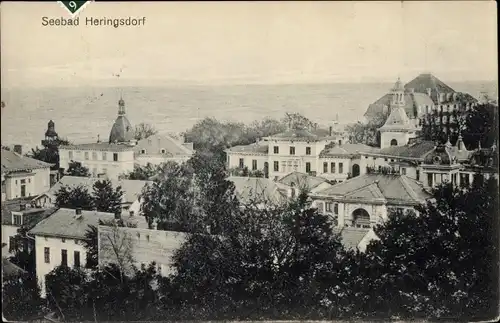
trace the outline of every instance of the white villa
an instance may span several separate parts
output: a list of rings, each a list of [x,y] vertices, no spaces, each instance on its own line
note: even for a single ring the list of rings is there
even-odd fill
[[[133,171],[136,164],[145,165],[148,163],[154,164],[158,164],[169,161],[182,162],[188,159],[194,152],[192,148],[192,144],[182,143],[174,139],[167,135],[155,135],[148,138],[137,141],[134,139],[135,131],[130,122],[126,116],[125,107],[125,101],[121,98],[118,103],[118,115],[113,125],[107,142],[98,141],[93,143],[78,144],[59,147],[60,161],[60,168],[67,170],[71,161],[79,162],[83,166],[88,168],[93,176],[98,177],[106,177],[110,179],[118,179],[120,175]]]

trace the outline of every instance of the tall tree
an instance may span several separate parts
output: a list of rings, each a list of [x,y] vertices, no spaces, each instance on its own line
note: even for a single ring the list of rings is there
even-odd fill
[[[98,211],[103,212],[114,213],[112,214],[121,213],[121,205],[124,192],[120,186],[113,188],[111,181],[106,179],[107,180],[101,180],[94,183],[93,188],[92,197],[93,205]]]
[[[387,119],[388,115],[387,113],[379,113],[371,119],[366,123],[359,122],[348,126],[346,129],[349,135],[350,141],[352,143],[360,143],[376,147],[380,147],[380,135],[379,128],[382,127]]]
[[[135,140],[139,140],[144,139],[157,134],[158,132],[153,125],[146,123],[141,123],[135,126]]]
[[[86,177],[91,177],[91,175],[89,169],[81,164],[80,162],[75,161],[71,161],[69,164],[68,168],[66,171],[65,175],[71,176]]]
[[[2,272],[2,313],[5,318],[11,321],[29,321],[39,316],[42,311],[42,307],[43,303],[40,297],[40,289],[37,282],[36,276],[29,273],[12,276],[6,276]]]
[[[130,172],[122,175],[120,178],[122,179],[137,180],[148,180],[155,175],[157,175],[159,171],[157,166],[150,163],[148,163],[144,166],[143,166],[136,164],[135,163],[133,171]]]
[[[64,185],[55,193],[56,199],[56,205],[61,208],[80,208],[84,210],[93,210],[93,199],[87,188],[83,185],[81,185],[74,187]]]

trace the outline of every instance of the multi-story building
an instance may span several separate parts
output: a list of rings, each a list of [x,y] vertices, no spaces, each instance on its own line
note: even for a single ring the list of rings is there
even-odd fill
[[[46,191],[50,188],[50,168],[52,164],[46,163],[23,155],[21,146],[16,144],[13,151],[2,149],[1,155],[2,177],[2,201],[33,196],[32,197],[36,196]]]
[[[156,165],[173,161],[179,163],[185,162],[191,158],[194,154],[193,143],[187,143],[181,142],[165,134],[157,134],[138,141],[136,146],[134,147],[135,163],[142,166],[149,164]]]

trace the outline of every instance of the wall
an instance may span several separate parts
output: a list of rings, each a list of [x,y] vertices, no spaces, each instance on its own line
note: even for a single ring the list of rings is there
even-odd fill
[[[140,155],[136,155],[135,159],[135,163],[141,165],[141,166],[145,166],[149,163],[153,165],[159,165],[163,163],[171,162],[175,162],[180,164],[189,160],[190,156],[180,157],[170,157],[158,155],[151,155],[144,154]]]
[[[77,245],[74,239],[68,239],[63,243],[61,238],[37,236],[35,236],[36,269],[36,274],[42,291],[41,295],[45,298],[45,275],[61,264],[61,249],[67,249],[68,267],[74,267],[74,251],[80,251],[80,264],[83,268],[86,263],[86,250],[80,239]],[[45,263],[44,258],[44,247],[50,247],[50,263]]]
[[[35,177],[36,173],[12,173],[7,176],[5,180],[6,200],[9,200],[21,197],[21,189],[22,185],[25,185],[25,197],[31,196],[35,196],[39,194],[36,193]]]
[[[347,179],[348,175],[352,170],[352,166],[353,164],[351,158],[329,157],[320,158],[318,164],[318,175],[329,180],[345,181]],[[324,163],[327,163],[328,167],[328,172],[324,173]],[[335,172],[332,174],[331,163],[335,163]],[[339,163],[343,163],[343,169],[340,174]],[[360,171],[362,170],[360,164]]]
[[[249,170],[252,170],[252,161],[255,160],[257,161],[257,169],[263,171],[264,171],[264,165],[266,161],[267,163],[269,159],[268,155],[255,155],[239,153],[228,153],[227,155],[229,168],[239,168],[239,162],[240,158],[242,158],[244,162],[244,166],[247,166]],[[269,163],[269,167],[271,168],[272,167],[271,163]]]
[[[1,238],[2,243],[7,243],[5,244],[9,245],[9,238],[15,236],[17,233],[18,228],[17,226],[2,224],[1,228],[2,240]]]
[[[381,132],[381,147],[382,149],[391,146],[390,142],[392,141],[390,140],[396,139],[398,144],[396,145],[399,146],[403,146],[407,144],[409,140],[410,136],[408,133],[404,132],[393,132],[383,131],[385,132]]]

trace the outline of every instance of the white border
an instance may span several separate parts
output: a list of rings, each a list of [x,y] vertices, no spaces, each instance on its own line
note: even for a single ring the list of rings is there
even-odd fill
[[[69,14],[71,18],[75,18],[89,3],[93,2],[93,0],[89,0],[81,6],[75,13],[71,13],[69,9],[64,5],[62,1],[58,1],[58,4]]]

